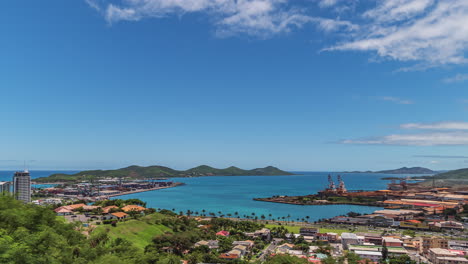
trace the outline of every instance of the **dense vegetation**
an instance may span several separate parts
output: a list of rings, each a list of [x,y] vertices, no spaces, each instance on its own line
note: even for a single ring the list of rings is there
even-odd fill
[[[390,174],[433,174],[437,172],[427,168],[421,167],[403,167],[401,168],[391,170],[371,171],[355,171],[345,172],[348,173],[371,173]]]
[[[244,170],[233,166],[223,169],[217,169],[204,165],[183,171],[176,170],[162,166],[151,166],[145,167],[133,165],[128,167],[114,170],[94,170],[84,171],[74,174],[55,174],[45,177],[34,179],[38,182],[67,182],[81,180],[88,180],[98,178],[103,178],[107,177],[112,178],[123,178],[127,177],[136,179],[140,179],[158,177],[179,177],[202,176],[238,176],[261,175],[267,175],[271,176],[276,175],[293,175],[290,173],[271,166],[249,170]]]
[[[214,218],[208,221],[198,221],[177,214],[169,210],[162,210],[144,215],[133,215],[132,219],[122,222],[116,222],[111,225],[99,225],[88,228],[84,228],[77,224],[68,223],[61,217],[56,216],[51,208],[22,203],[9,196],[0,196],[0,263],[15,264],[86,264],[90,263],[103,264],[109,263],[116,264],[181,264],[180,260],[186,260],[189,264],[204,263],[231,263],[242,264],[253,263],[258,264],[262,262],[256,257],[268,244],[259,238],[252,239],[245,236],[244,232],[251,232],[265,226],[261,223],[250,221],[234,221],[222,218]],[[352,253],[347,253],[343,256],[336,258],[331,257],[331,245],[307,243],[301,236],[290,241],[296,245],[294,249],[307,250],[311,244],[319,246],[319,252],[328,256],[322,263],[329,264],[358,264],[359,257]],[[233,241],[251,239],[255,242],[252,253],[239,260],[224,260],[219,258],[219,253],[229,251],[232,247]],[[267,256],[264,263],[269,264],[308,263],[303,259],[286,255]],[[193,247],[197,241],[217,239],[219,243],[219,250],[211,250],[206,246]],[[285,238],[289,230],[282,226],[270,226],[273,237]],[[416,264],[406,256],[394,259],[388,258],[388,263],[395,264]],[[142,203],[135,200],[116,200],[115,204],[123,205],[132,202]],[[230,232],[230,237],[216,236],[218,230],[225,230]]]
[[[9,196],[2,196],[0,198],[0,263],[36,264],[89,263],[138,263],[140,256],[135,253],[137,249],[130,243],[122,239],[111,240],[105,233],[94,233],[87,237],[80,232],[78,226],[67,223],[62,219],[57,217],[51,209],[32,205],[27,205],[15,200]]]
[[[454,170],[443,173],[438,174],[434,177],[437,179],[461,179],[468,180],[468,168],[466,168],[464,169]]]

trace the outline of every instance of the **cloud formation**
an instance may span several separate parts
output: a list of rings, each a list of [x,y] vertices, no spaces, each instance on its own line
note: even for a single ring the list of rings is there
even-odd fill
[[[112,24],[121,21],[136,21],[146,18],[161,18],[169,16],[179,16],[189,13],[197,13],[204,14],[214,26],[218,36],[230,36],[241,34],[263,37],[267,37],[301,28],[307,24],[311,24],[326,32],[337,32],[334,40],[335,44],[323,49],[329,51],[362,51],[375,53],[381,58],[407,62],[417,62],[413,69],[421,69],[451,64],[463,64],[468,62],[465,56],[468,46],[468,24],[465,20],[468,16],[468,0],[398,0],[386,1],[326,0],[304,1],[280,0],[84,0],[93,8],[101,12],[107,21]],[[468,79],[467,75],[460,75],[448,80],[449,83]],[[342,15],[344,9],[347,15]]]
[[[454,76],[449,78],[444,79],[444,82],[449,83],[454,83],[463,82],[468,80],[468,74],[458,74]]]
[[[412,146],[455,146],[468,145],[468,132],[446,132],[444,133],[432,133],[410,134],[396,134],[380,137],[350,140],[345,140],[339,142],[345,144],[353,144],[376,145],[389,145]]]
[[[468,156],[458,156],[442,155],[415,155],[412,157],[423,158],[435,158],[452,159],[464,159],[468,158]]]
[[[365,12],[362,16],[365,20],[365,26],[361,26],[362,30],[357,36],[326,50],[344,50],[371,51],[375,52],[381,57],[401,61],[410,61],[425,62],[418,68],[431,67],[450,64],[462,64],[468,62],[464,55],[468,46],[468,24],[465,20],[468,16],[468,1],[462,0],[443,1],[439,0],[396,0],[392,1],[377,1],[376,7]]]
[[[302,9],[288,5],[288,0],[180,0],[133,0],[119,1],[99,0],[86,0],[94,7],[98,6],[108,22],[112,24],[121,21],[136,21],[146,18],[160,18],[172,15],[182,15],[186,13],[203,13],[208,14],[213,22],[216,26],[218,34],[223,35],[242,33],[250,35],[262,36],[284,32],[288,32],[294,28],[299,28],[306,23],[313,22],[310,17],[306,15]]]
[[[431,130],[468,130],[468,122],[439,122],[437,123],[409,123],[400,125],[400,128],[406,129],[410,129]]]
[[[405,104],[403,105],[413,104],[414,102],[410,100],[400,98],[396,97],[388,96],[384,96],[382,97],[378,97],[378,99],[385,101],[392,102],[398,104]]]
[[[409,123],[400,125],[400,128],[414,130],[430,130],[435,132],[430,132],[407,134],[394,134],[385,136],[359,139],[349,139],[340,141],[341,144],[356,144],[379,145],[391,145],[414,146],[437,146],[441,145],[446,146],[461,146],[468,145],[468,122],[440,122],[438,123]],[[467,158],[463,156],[445,156],[448,158]],[[422,157],[439,158],[444,156],[428,156],[419,156]]]

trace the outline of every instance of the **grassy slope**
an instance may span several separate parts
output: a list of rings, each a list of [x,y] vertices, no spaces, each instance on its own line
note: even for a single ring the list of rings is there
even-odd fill
[[[468,179],[468,168],[464,168],[466,169],[460,169],[438,174],[434,177],[437,179]]]
[[[101,225],[97,227],[95,231],[99,232],[109,230],[108,234],[112,238],[123,238],[129,241],[139,248],[144,249],[151,241],[154,236],[162,234],[166,232],[172,232],[171,229],[163,225],[149,224],[152,222],[151,220],[155,219],[161,215],[155,214],[136,220],[130,220],[123,222],[118,222],[117,226],[113,227],[110,225]],[[151,221],[144,221],[149,220]]]
[[[455,170],[442,173],[438,174],[434,176],[435,182],[436,187],[452,187],[457,189],[461,189],[465,188],[468,184],[468,169],[466,168],[464,169]],[[433,185],[433,177],[422,177],[425,181],[418,183],[418,185],[429,187]]]

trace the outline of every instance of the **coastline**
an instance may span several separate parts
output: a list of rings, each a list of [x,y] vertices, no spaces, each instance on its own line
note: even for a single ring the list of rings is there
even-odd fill
[[[117,194],[107,195],[108,198],[112,197],[116,197],[126,195],[137,193],[152,191],[164,189],[172,188],[180,186],[186,185],[185,183],[177,182],[176,181],[173,185],[164,187],[159,187],[147,189],[143,189],[132,191],[124,192]]]
[[[285,201],[271,200],[268,198],[253,198],[254,201],[259,201],[263,202],[276,203],[305,206],[316,206],[337,205],[350,205],[365,206],[380,207],[384,207],[382,204],[378,203],[368,203],[348,202],[329,202],[331,201],[325,202],[318,202],[310,204],[299,203],[297,202]]]

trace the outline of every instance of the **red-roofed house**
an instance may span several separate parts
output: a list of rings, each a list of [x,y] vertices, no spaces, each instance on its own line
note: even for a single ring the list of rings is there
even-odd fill
[[[72,213],[73,212],[69,209],[64,207],[59,207],[54,210],[56,214],[60,216],[71,215]]]
[[[126,213],[122,212],[118,212],[114,213],[111,213],[111,214],[113,217],[114,218],[118,220],[122,220],[126,218],[127,218],[128,215]]]
[[[102,211],[103,209],[103,213],[109,213],[110,211],[110,210],[114,209],[118,209],[118,207],[114,205],[110,206],[108,206],[103,208]]]
[[[227,231],[220,231],[215,234],[218,236],[228,236],[231,234]]]
[[[235,254],[223,253],[219,256],[219,258],[227,260],[232,260],[241,258],[240,257],[240,255]]]

